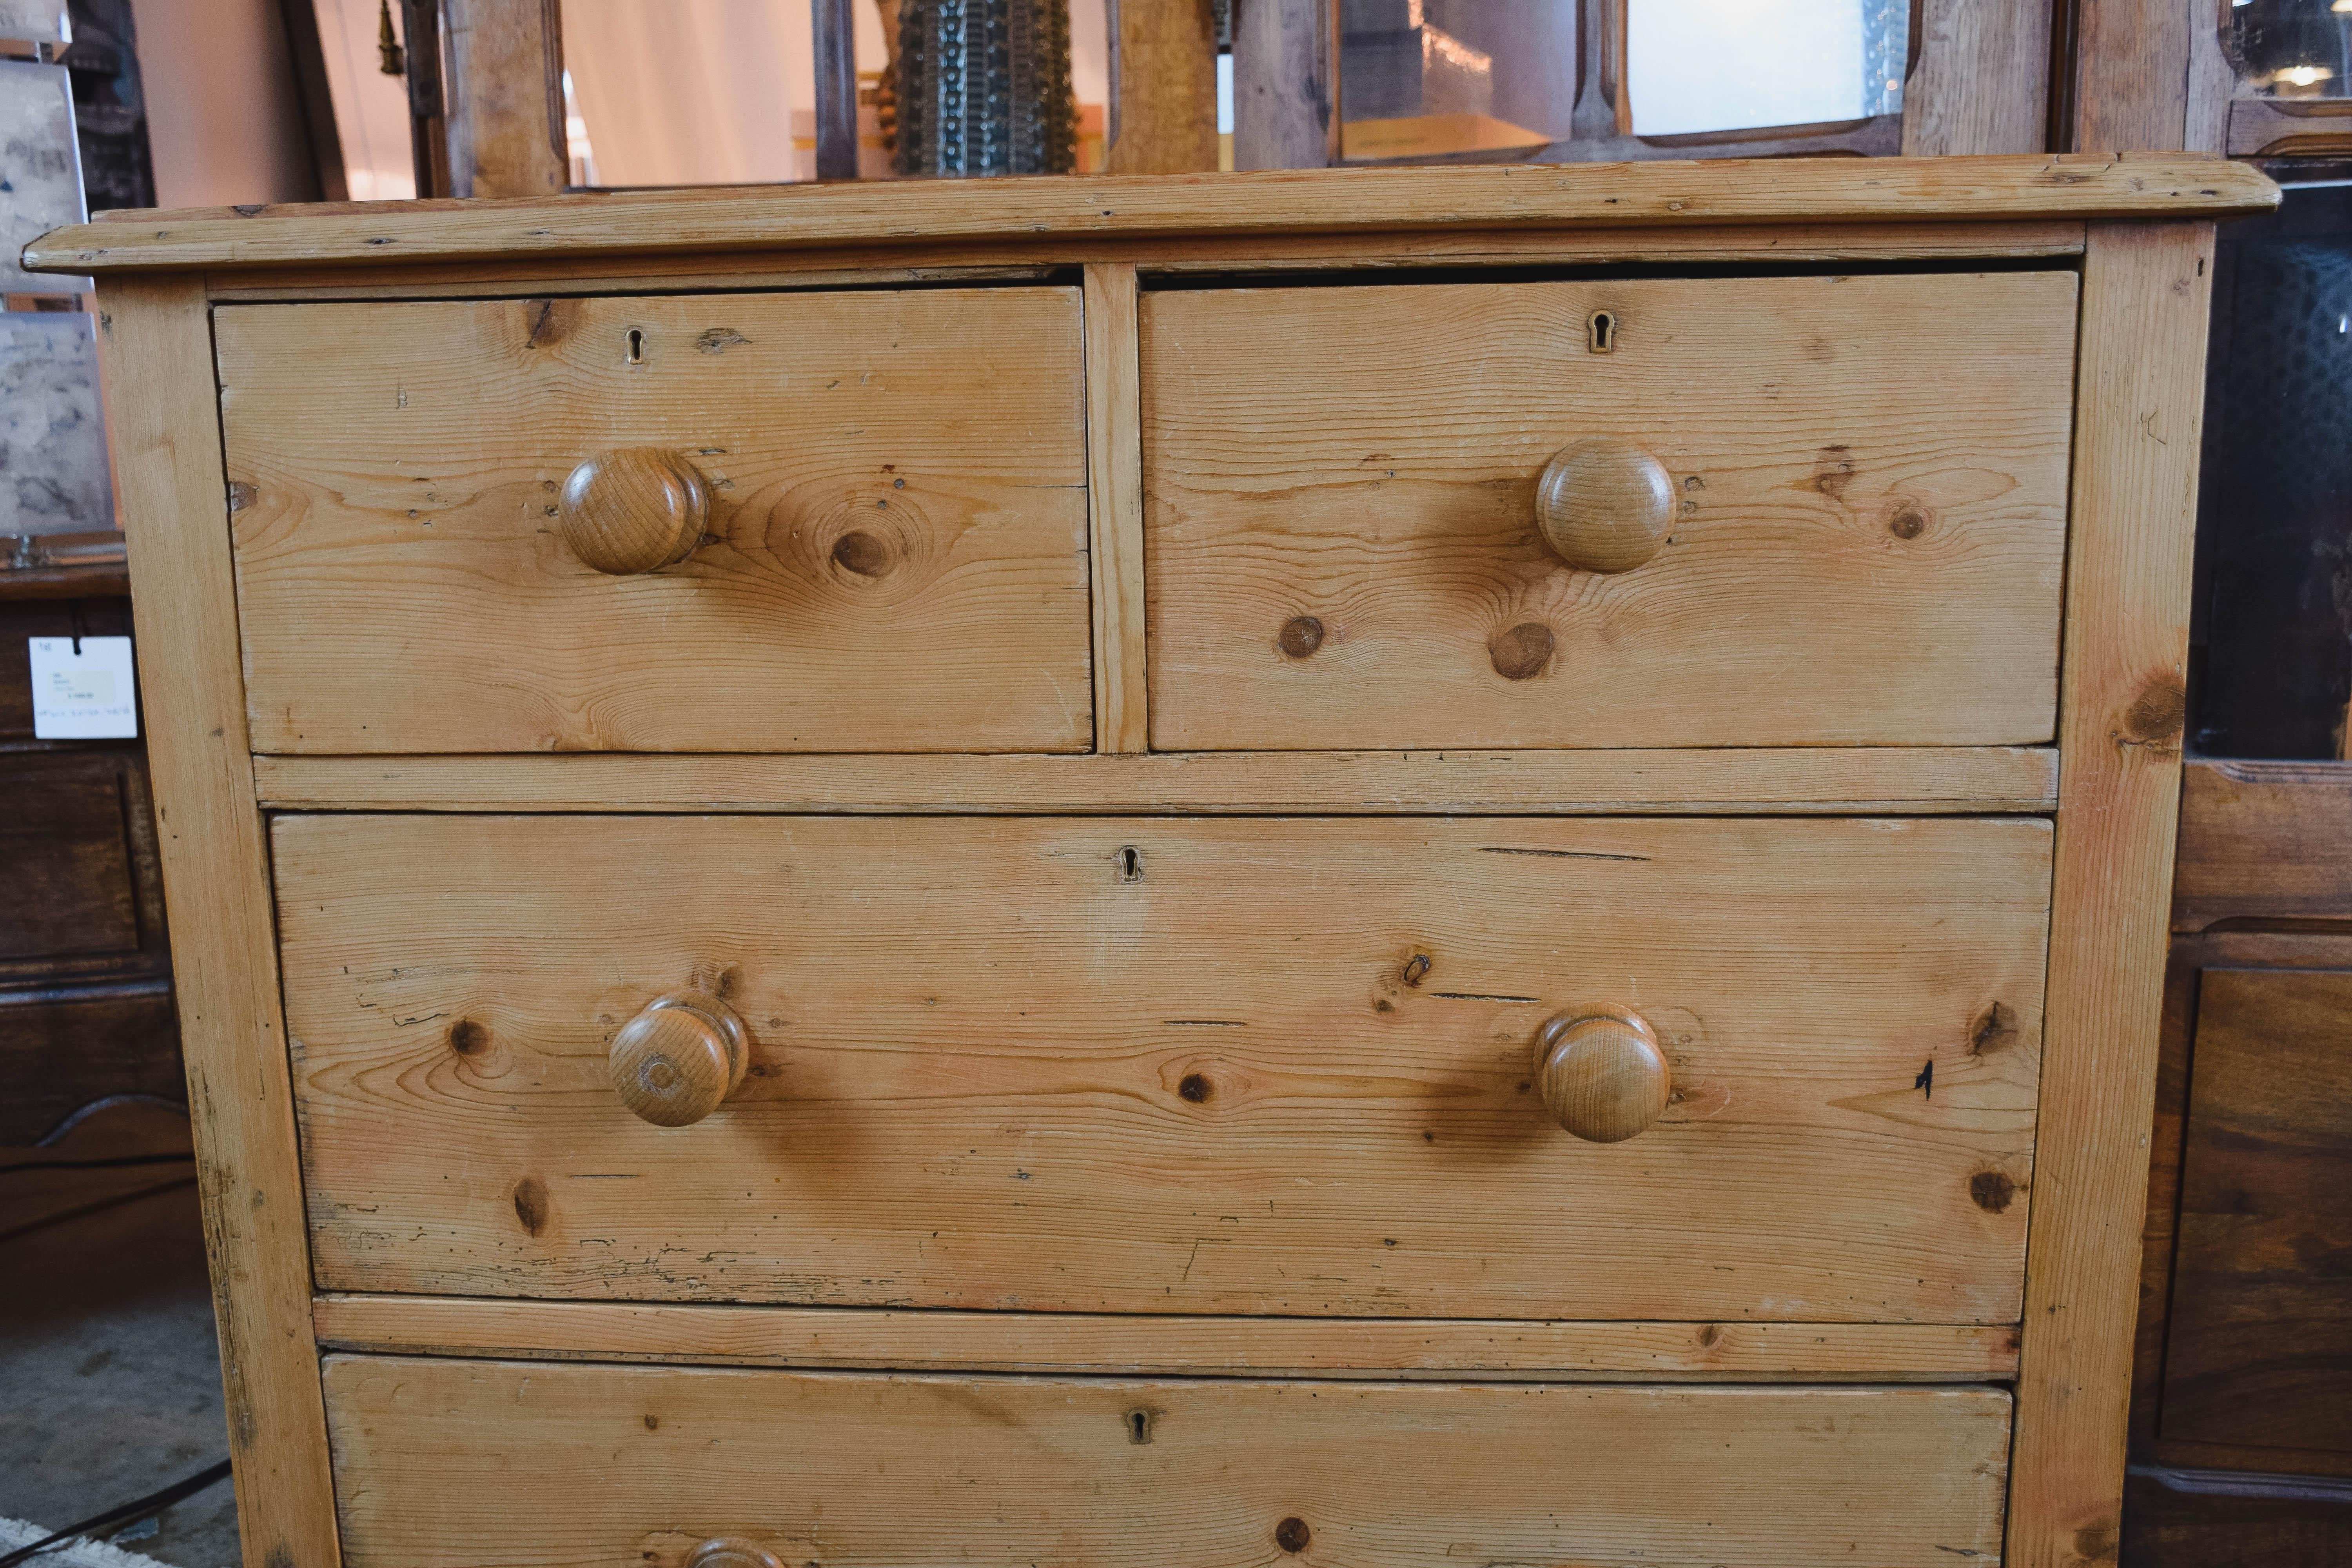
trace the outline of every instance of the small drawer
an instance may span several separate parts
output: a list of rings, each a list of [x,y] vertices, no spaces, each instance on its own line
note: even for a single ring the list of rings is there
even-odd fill
[[[2000,1557],[2012,1399],[2001,1389],[1561,1386],[954,1378],[333,1356],[323,1374],[346,1568],[460,1568],[526,1563],[549,1568],[954,1568],[1008,1563],[1055,1568],[1317,1563],[1382,1568],[1464,1563],[1738,1563],[1742,1568],[1934,1568]]]
[[[263,752],[1072,751],[1092,743],[1079,300],[1076,289],[1018,289],[229,306],[215,318],[252,743]]]
[[[317,1279],[323,1289],[469,1296],[1117,1312],[1627,1320],[2013,1323],[2021,1313],[2050,886],[2050,826],[2021,819],[1537,820],[420,816],[282,816],[273,827],[284,980]]]
[[[1817,276],[1170,291],[1144,295],[1141,319],[1151,742],[1167,750],[2037,743],[2053,734],[2077,282],[2070,271]]]

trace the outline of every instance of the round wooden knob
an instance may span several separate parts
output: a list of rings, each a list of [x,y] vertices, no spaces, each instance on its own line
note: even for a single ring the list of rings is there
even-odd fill
[[[1656,458],[1624,441],[1597,437],[1572,444],[1553,456],[1538,481],[1535,507],[1537,523],[1549,545],[1570,567],[1605,574],[1629,571],[1651,560],[1664,544],[1675,511],[1672,479]]]
[[[1535,1039],[1535,1062],[1539,1089],[1548,1109],[1563,1128],[1580,1139],[1597,1142],[1620,1142],[1645,1130],[1665,1110],[1672,1089],[1671,1068],[1648,1023],[1630,1013],[1577,1013],[1555,1016],[1539,1029]]]
[[[757,1543],[737,1538],[720,1538],[704,1542],[687,1558],[686,1568],[784,1568],[779,1558]]]
[[[623,575],[648,573],[684,559],[700,541],[709,517],[709,489],[699,471],[680,454],[663,447],[633,447],[601,453],[572,468],[562,489],[559,511],[560,531],[565,543],[582,562],[602,574]]]
[[[739,1017],[726,1004],[701,993],[676,992],[656,998],[621,1028],[611,1047],[609,1059],[614,1088],[630,1110],[645,1121],[664,1127],[688,1126],[710,1115],[742,1081],[749,1065],[748,1037]]]

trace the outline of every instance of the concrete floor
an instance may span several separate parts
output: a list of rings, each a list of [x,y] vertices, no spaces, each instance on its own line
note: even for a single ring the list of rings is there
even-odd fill
[[[191,1163],[108,1170],[0,1174],[0,1514],[57,1529],[204,1469],[228,1454],[216,1345]],[[180,1568],[236,1568],[239,1561],[232,1489],[226,1480],[158,1514],[152,1536],[134,1521],[122,1548]],[[183,1152],[189,1146],[186,1119],[160,1108],[131,1106],[100,1112],[47,1150],[0,1150],[0,1164]],[[76,1217],[51,1217],[123,1196],[126,1200]]]

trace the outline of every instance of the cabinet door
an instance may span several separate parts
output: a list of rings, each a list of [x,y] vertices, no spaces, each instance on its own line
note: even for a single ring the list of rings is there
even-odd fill
[[[2161,1432],[2165,1440],[2343,1454],[2343,1472],[2352,1474],[2352,970],[2208,969],[2202,973],[2193,1052],[2175,1280],[2165,1367]]]

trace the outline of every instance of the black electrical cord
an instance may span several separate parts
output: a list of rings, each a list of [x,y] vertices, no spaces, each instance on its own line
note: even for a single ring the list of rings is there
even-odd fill
[[[133,1521],[159,1510],[206,1489],[231,1475],[232,1462],[225,1458],[208,1468],[154,1493],[112,1508],[0,1557],[0,1568],[11,1568],[68,1541],[110,1525]]]

